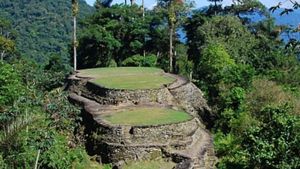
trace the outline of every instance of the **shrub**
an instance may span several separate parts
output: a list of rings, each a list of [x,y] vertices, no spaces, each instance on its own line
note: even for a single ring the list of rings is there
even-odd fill
[[[144,58],[142,57],[144,56],[139,55],[135,55],[133,56],[128,58],[123,61],[122,64],[124,66],[142,66]]]
[[[108,67],[117,67],[117,64],[115,60],[113,59],[111,59],[109,63]]]
[[[156,56],[151,54],[152,55],[146,55],[145,57],[140,55],[135,55],[124,60],[122,63],[123,66],[137,66],[142,67],[140,66],[152,67],[156,66],[157,59]]]
[[[150,55],[146,55],[144,61],[143,62],[143,66],[150,67],[155,67],[157,63],[157,57],[155,55],[151,54]]]
[[[300,130],[300,117],[290,114],[291,110],[289,106],[285,105],[279,106],[267,106],[263,108],[260,112],[261,115],[260,118],[263,123],[258,126],[251,126],[242,136],[244,139],[242,146],[250,155],[249,158],[250,163],[249,168],[270,168],[279,169],[288,168],[293,169],[300,168],[300,159],[299,155],[300,149],[299,145],[300,143],[300,138],[299,134]]]
[[[22,83],[20,75],[17,72],[11,65],[1,62],[0,63],[0,112],[4,107],[13,105],[16,100],[25,93],[25,88]]]
[[[292,108],[292,112],[295,114],[299,114],[300,106],[300,101],[298,97],[297,96],[293,96],[291,93],[284,91],[283,87],[282,87],[274,82],[266,79],[257,79],[253,81],[253,89],[247,96],[246,101],[247,99],[247,104],[251,112],[255,113],[260,111],[264,106],[269,105],[281,105],[287,103],[291,104]],[[259,113],[255,115],[259,116]]]

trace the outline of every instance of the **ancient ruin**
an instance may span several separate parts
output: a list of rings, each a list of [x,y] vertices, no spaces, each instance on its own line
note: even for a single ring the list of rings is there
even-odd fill
[[[182,77],[161,72],[161,75],[172,77],[176,80],[169,84],[165,84],[159,88],[149,89],[139,89],[135,90],[129,89],[111,89],[93,82],[93,77],[86,77],[79,73],[71,77],[69,89],[70,93],[70,98],[73,102],[82,106],[84,110],[84,123],[86,139],[86,145],[89,150],[100,156],[102,162],[116,164],[132,160],[154,160],[157,158],[163,158],[177,163],[176,168],[182,168],[207,169],[214,168],[215,159],[212,138],[210,133],[206,129],[206,124],[210,117],[210,110],[205,100],[201,91],[190,81]],[[144,107],[163,109],[181,110],[189,114],[190,118],[174,123],[147,125],[140,124],[136,125],[120,124],[114,124],[103,118],[108,114],[122,110],[134,109]]]

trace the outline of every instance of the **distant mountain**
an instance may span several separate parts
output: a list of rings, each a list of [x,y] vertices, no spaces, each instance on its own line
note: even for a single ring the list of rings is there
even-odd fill
[[[56,54],[60,55],[65,59],[69,58],[68,46],[71,42],[72,25],[71,6],[71,0],[0,0],[0,16],[11,21],[13,26],[17,31],[18,33],[16,41],[17,47],[21,55],[31,58],[43,64],[51,55]],[[79,18],[83,18],[93,12],[94,8],[88,5],[84,0],[79,0],[79,5],[80,9]]]

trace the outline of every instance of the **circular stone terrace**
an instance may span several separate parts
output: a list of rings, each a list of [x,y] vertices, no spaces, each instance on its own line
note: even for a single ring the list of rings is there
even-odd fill
[[[147,67],[114,67],[110,68],[97,68],[80,70],[76,77],[80,77],[89,78],[90,82],[108,89],[125,90],[133,91],[136,90],[152,90],[159,89],[165,86],[168,86],[175,83],[177,80],[177,78],[169,74],[165,73],[162,69]],[[173,107],[164,105],[146,105],[142,104],[137,106],[114,106],[115,108],[111,109],[110,106],[106,106],[106,110],[100,112],[101,118],[105,123],[113,125],[145,126],[150,125],[160,125],[184,122],[192,119],[191,115],[183,111]]]
[[[183,111],[165,107],[153,106],[138,106],[136,107],[129,107],[125,109],[120,109],[113,112],[103,114],[102,116],[103,120],[104,120],[109,123],[115,125],[122,125],[137,126],[158,125],[177,123],[185,121],[192,119],[192,116]]]
[[[109,162],[127,161],[140,159],[151,160],[163,157],[170,158],[178,163],[189,159],[191,163],[198,164],[198,153],[201,149],[201,159],[205,156],[210,156],[210,148],[211,144],[210,137],[202,127],[203,127],[197,116],[194,115],[190,108],[194,106],[198,106],[195,101],[198,103],[202,98],[202,93],[187,80],[179,76],[166,73],[162,70],[157,68],[133,67],[119,67],[115,68],[100,68],[80,70],[75,76],[71,77],[70,92],[70,99],[82,106],[87,113],[84,120],[84,124],[87,130],[85,134],[90,136],[87,142],[90,144],[91,152],[100,155],[104,163]],[[191,99],[190,94],[196,95]]]
[[[143,89],[156,89],[161,87],[165,85],[171,84],[177,80],[175,78],[167,74],[162,70],[157,68],[143,67],[113,67],[111,68],[100,68],[88,69],[80,70],[77,76],[80,77],[87,77],[91,78],[91,82],[110,89],[128,89],[132,90]]]

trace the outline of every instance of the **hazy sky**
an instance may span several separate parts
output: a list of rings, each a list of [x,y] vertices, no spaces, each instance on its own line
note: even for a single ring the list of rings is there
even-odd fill
[[[262,0],[260,1],[268,7],[278,4],[278,2],[284,2],[287,0]],[[196,3],[196,7],[207,6],[209,4],[207,0],[194,0]],[[148,8],[150,8],[154,6],[156,1],[157,0],[145,0],[145,6]],[[123,3],[126,1],[124,0],[113,0],[113,3]],[[96,0],[86,0],[88,4],[93,5],[95,1]],[[223,0],[223,4],[229,4],[233,1],[231,0]],[[138,4],[141,4],[142,0],[136,0],[137,5]],[[127,0],[128,3],[130,3],[130,0]]]

